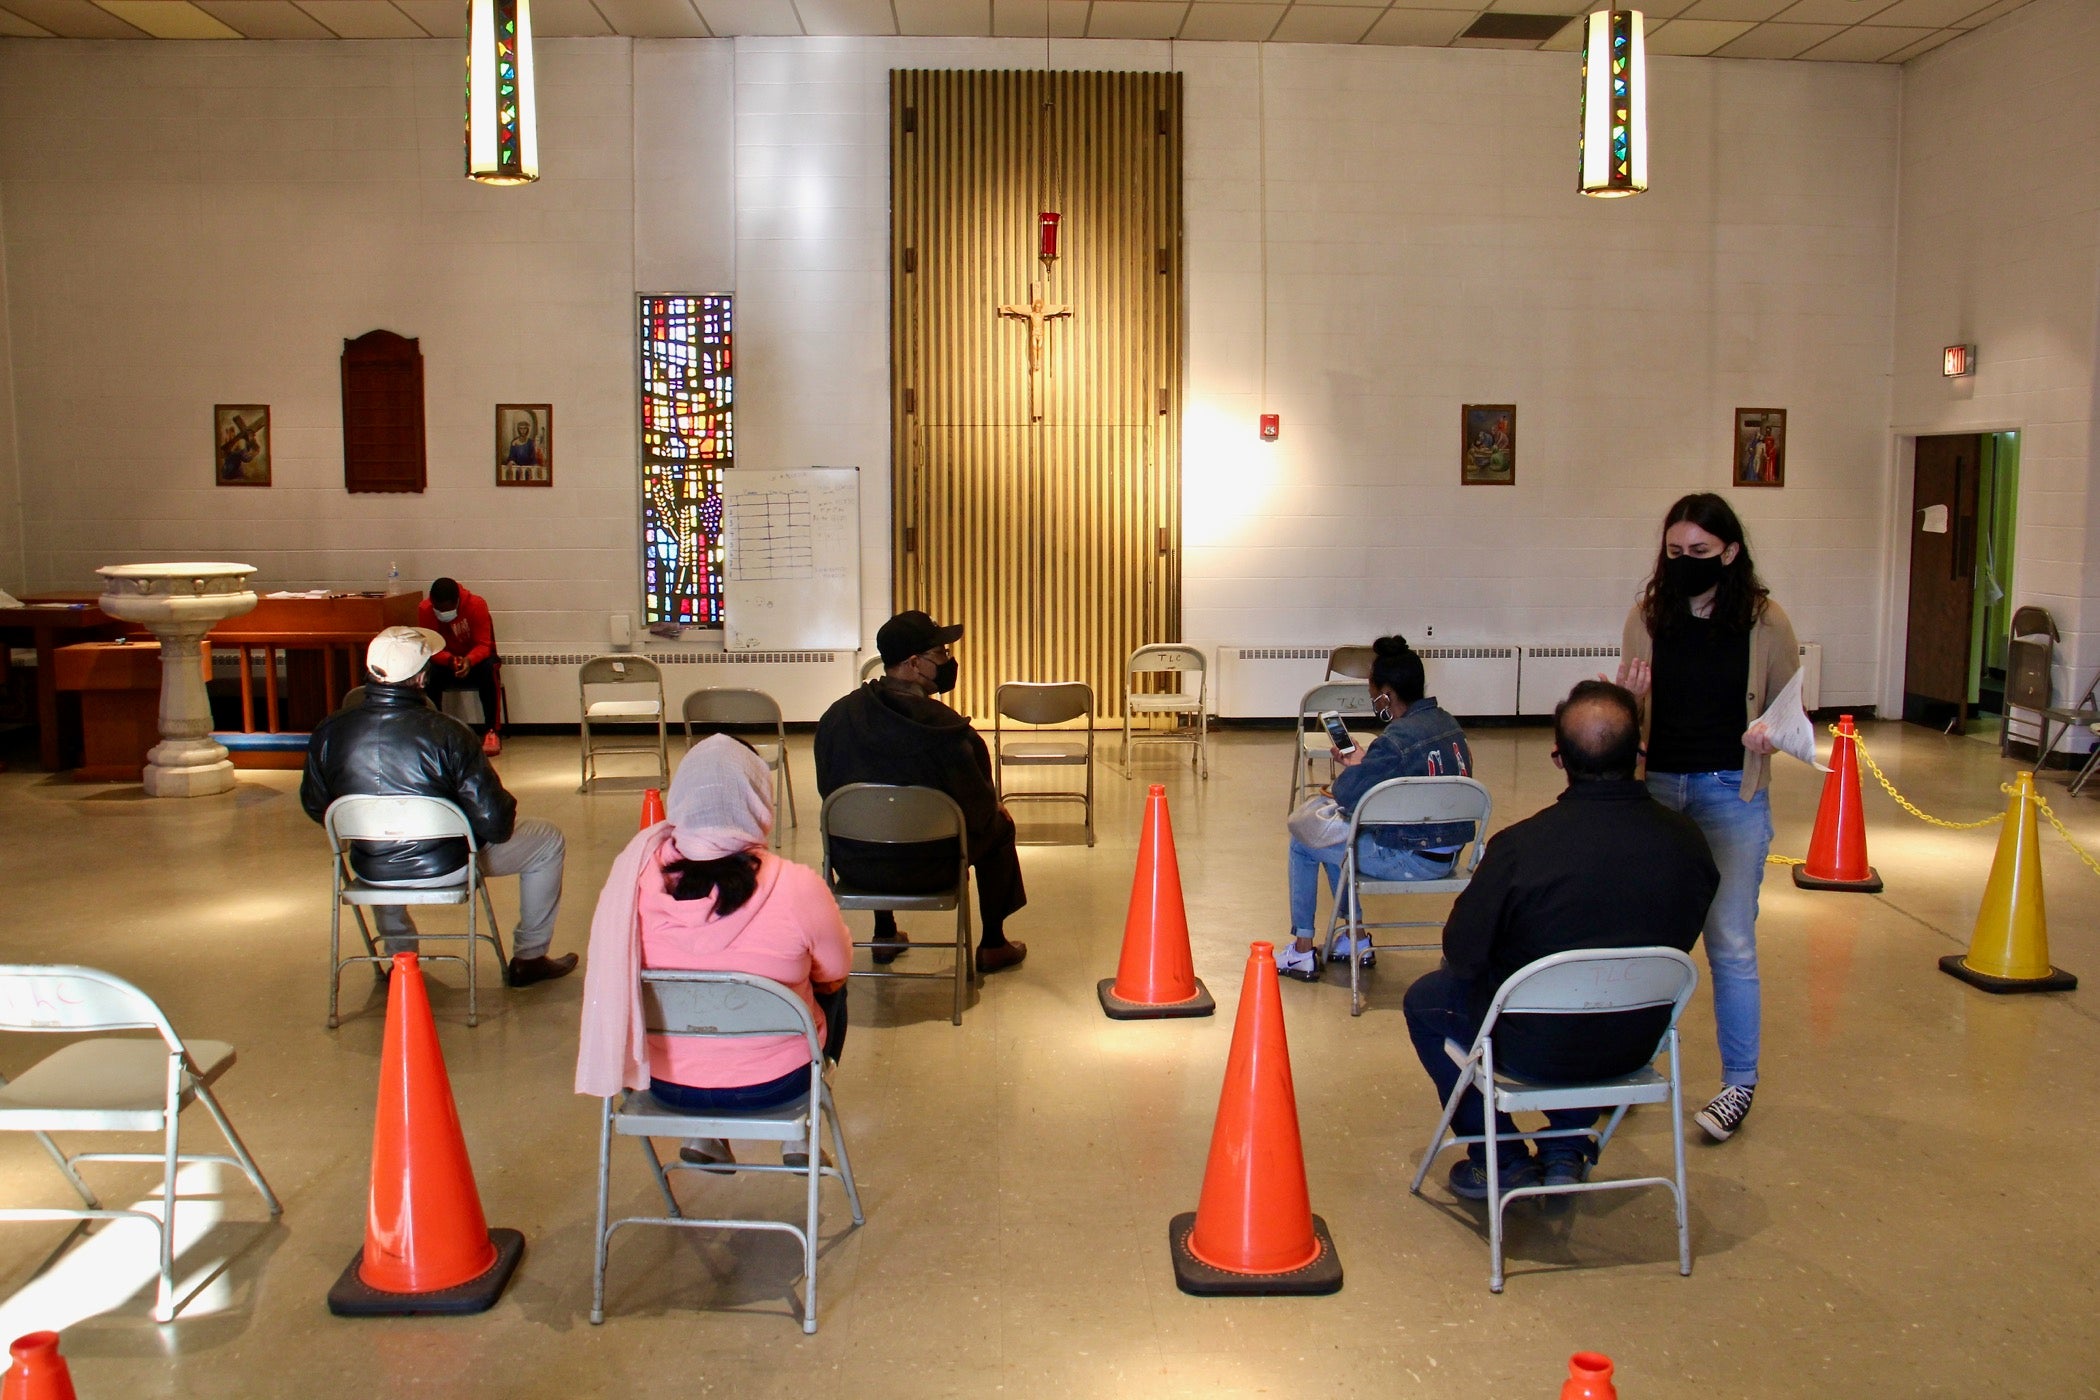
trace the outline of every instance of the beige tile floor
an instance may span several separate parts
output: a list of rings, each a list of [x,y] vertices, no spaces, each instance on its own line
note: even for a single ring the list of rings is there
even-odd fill
[[[1175,1291],[1164,1244],[1168,1217],[1195,1205],[1247,942],[1282,928],[1284,738],[1271,731],[1221,738],[1207,784],[1163,750],[1141,752],[1134,783],[1103,753],[1099,846],[1027,849],[1026,968],[992,979],[953,1029],[941,984],[854,990],[852,1041],[837,1084],[868,1210],[859,1231],[828,1203],[820,1334],[804,1338],[786,1297],[795,1257],[787,1239],[627,1233],[613,1255],[607,1325],[588,1325],[594,1105],[569,1091],[581,980],[490,997],[481,1027],[467,1030],[456,968],[436,973],[441,1032],[489,1218],[531,1241],[520,1275],[493,1313],[463,1320],[347,1321],[328,1316],[323,1295],[361,1240],[379,1014],[323,1030],[327,876],[320,834],[297,808],[294,775],[247,774],[234,795],[178,803],[16,772],[0,775],[0,877],[10,958],[97,964],[139,981],[189,1033],[238,1043],[223,1097],[287,1206],[274,1230],[239,1190],[184,1260],[194,1269],[236,1250],[231,1267],[170,1327],[150,1323],[136,1248],[121,1238],[91,1241],[35,1279],[62,1226],[0,1226],[0,1333],[62,1322],[82,1396],[371,1396],[770,1395],[941,1396],[1551,1396],[1574,1349],[1612,1353],[1626,1396],[2096,1394],[2095,1224],[2100,880],[2044,830],[2054,959],[2090,981],[2068,997],[1988,998],[1937,972],[1935,958],[1965,945],[1992,853],[1992,836],[1926,828],[1869,788],[1873,859],[1889,882],[1883,897],[1799,893],[1776,867],[1765,888],[1766,1085],[1743,1136],[1691,1156],[1695,1275],[1677,1276],[1666,1197],[1654,1192],[1596,1198],[1555,1219],[1515,1212],[1508,1292],[1489,1295],[1481,1215],[1404,1189],[1436,1107],[1403,1033],[1398,998],[1417,962],[1390,955],[1373,976],[1373,1009],[1352,1022],[1343,985],[1284,987],[1314,1206],[1332,1224],[1348,1283],[1331,1299],[1199,1300]],[[1170,792],[1198,964],[1221,1004],[1210,1020],[1124,1024],[1101,1017],[1092,986],[1114,969],[1146,780]],[[635,794],[575,795],[573,740],[517,740],[501,764],[527,811],[566,828],[571,862],[558,944],[579,947],[603,871],[635,825]],[[1997,810],[2009,765],[1988,744],[1877,724],[1867,737],[1895,780],[1929,810],[1959,819]],[[1480,729],[1474,743],[1502,822],[1536,809],[1558,788],[1541,729]],[[71,1199],[27,1140],[0,1143],[0,1190],[11,1203]],[[1778,781],[1779,851],[1804,849],[1818,781],[1789,763]],[[1653,1111],[1632,1121],[1609,1160],[1627,1170],[1666,1162],[1668,1137]],[[1709,1001],[1686,1017],[1694,1092],[1715,1082]],[[750,1207],[794,1208],[782,1182],[686,1185]],[[2082,841],[2100,850],[2100,806],[2047,789]],[[815,803],[802,738],[800,859],[815,860]],[[650,1192],[632,1148],[617,1157],[616,1196],[640,1205]],[[101,1180],[145,1194],[149,1172],[105,1166]],[[6,1043],[0,1069],[17,1070],[38,1047]]]

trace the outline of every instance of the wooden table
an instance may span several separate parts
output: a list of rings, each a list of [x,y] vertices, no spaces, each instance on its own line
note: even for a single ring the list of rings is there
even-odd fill
[[[81,740],[77,706],[61,707],[55,653],[62,644],[144,633],[102,613],[94,603],[95,594],[36,594],[22,600],[24,607],[0,609],[0,683],[7,677],[6,648],[27,643],[37,652],[36,695],[41,767],[57,772],[77,760]]]
[[[56,685],[60,692],[78,694],[83,742],[83,761],[72,773],[77,782],[140,782],[151,750],[160,740],[161,644],[120,640],[76,643],[56,649]],[[204,680],[209,681],[211,665],[211,642],[202,644],[200,664]]]

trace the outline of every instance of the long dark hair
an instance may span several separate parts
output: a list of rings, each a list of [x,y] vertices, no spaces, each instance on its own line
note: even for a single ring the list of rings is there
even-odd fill
[[[1423,698],[1427,686],[1423,662],[1401,635],[1379,637],[1373,644],[1374,658],[1368,679],[1372,686],[1390,691],[1403,704],[1410,705]]]
[[[682,859],[665,864],[667,890],[674,899],[682,901],[701,899],[713,894],[716,900],[715,914],[719,917],[733,913],[747,902],[755,891],[760,859],[756,852],[748,850],[712,860]]]
[[[1741,523],[1724,497],[1707,491],[1683,496],[1667,511],[1662,535],[1677,523],[1689,522],[1728,545],[1737,546],[1736,558],[1725,567],[1715,593],[1711,618],[1718,628],[1729,633],[1747,633],[1762,615],[1770,593],[1756,572]],[[1666,542],[1659,540],[1655,566],[1641,597],[1640,609],[1651,636],[1664,635],[1690,616],[1690,600],[1672,585],[1666,565]]]

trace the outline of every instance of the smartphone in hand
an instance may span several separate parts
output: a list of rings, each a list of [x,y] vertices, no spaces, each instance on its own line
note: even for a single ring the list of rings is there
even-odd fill
[[[1353,737],[1336,710],[1320,712],[1319,718],[1336,750],[1344,755],[1354,753],[1357,747]]]

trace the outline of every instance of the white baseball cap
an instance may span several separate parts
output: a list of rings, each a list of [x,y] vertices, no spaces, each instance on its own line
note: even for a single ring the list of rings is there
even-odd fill
[[[422,671],[429,658],[446,648],[444,640],[435,630],[410,626],[393,626],[379,633],[368,646],[365,666],[374,679],[383,683],[402,683],[411,680]]]

